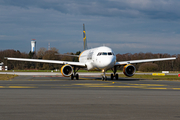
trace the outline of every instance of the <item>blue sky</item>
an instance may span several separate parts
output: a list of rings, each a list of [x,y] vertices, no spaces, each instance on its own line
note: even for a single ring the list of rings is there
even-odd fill
[[[48,43],[50,43],[52,47],[56,47],[60,53],[74,52],[83,50],[83,39],[82,37],[83,23],[85,24],[88,44],[89,48],[105,45],[112,48],[116,54],[145,52],[160,53],[179,54],[180,48],[180,0],[0,0],[0,42],[1,46],[0,50],[11,49],[19,50],[22,52],[29,52],[31,39],[36,39],[37,43],[37,50],[42,47],[48,48]]]

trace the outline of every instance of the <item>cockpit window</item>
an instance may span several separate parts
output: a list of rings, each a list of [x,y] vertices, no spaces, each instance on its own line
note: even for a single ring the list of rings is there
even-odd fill
[[[107,55],[107,53],[105,52],[103,52],[102,55]]]
[[[106,55],[110,56],[115,54],[112,52],[107,52],[109,53],[105,52],[101,52],[97,54],[97,56]]]
[[[108,52],[108,55],[112,55],[112,52]]]
[[[100,56],[101,54],[102,53],[98,53],[97,56]]]

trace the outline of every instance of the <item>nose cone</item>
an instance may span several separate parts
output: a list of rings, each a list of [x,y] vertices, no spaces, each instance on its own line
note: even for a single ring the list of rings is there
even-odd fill
[[[106,70],[111,68],[114,67],[116,59],[113,55],[112,57],[101,58],[99,61],[98,66],[97,64],[98,68],[102,69],[106,69]]]

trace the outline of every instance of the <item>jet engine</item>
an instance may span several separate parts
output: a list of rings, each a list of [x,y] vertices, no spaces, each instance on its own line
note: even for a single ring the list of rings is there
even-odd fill
[[[136,70],[137,69],[133,66],[134,65],[128,64],[124,66],[123,71],[124,74],[129,77],[133,76]]]
[[[71,65],[65,64],[67,65],[62,66],[61,69],[61,73],[64,77],[68,77],[72,75],[73,71],[73,69]]]

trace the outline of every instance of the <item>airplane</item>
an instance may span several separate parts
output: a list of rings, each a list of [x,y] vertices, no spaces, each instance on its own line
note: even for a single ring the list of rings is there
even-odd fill
[[[79,62],[64,61],[52,60],[33,59],[19,58],[14,58],[6,57],[4,58],[8,60],[23,61],[36,62],[47,63],[51,63],[64,65],[61,68],[61,74],[65,77],[71,77],[71,79],[72,81],[75,77],[78,81],[79,77],[79,74],[77,73],[80,68],[85,68],[89,71],[97,70],[102,71],[103,75],[102,76],[102,80],[107,80],[107,78],[105,72],[110,69],[114,72],[111,75],[111,80],[115,79],[118,80],[117,67],[120,66],[124,66],[123,68],[123,72],[126,76],[130,77],[134,75],[136,70],[136,69],[132,64],[142,63],[147,62],[151,62],[169,60],[174,60],[177,58],[175,57],[165,58],[149,59],[137,60],[121,61],[117,62],[116,60],[116,56],[112,49],[111,48],[106,46],[102,46],[90,49],[88,49],[87,44],[86,33],[85,29],[85,25],[83,23],[83,33],[84,51],[78,56],[74,56],[79,58]]]

